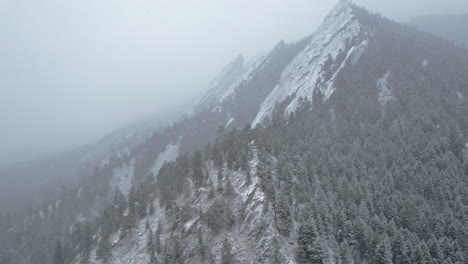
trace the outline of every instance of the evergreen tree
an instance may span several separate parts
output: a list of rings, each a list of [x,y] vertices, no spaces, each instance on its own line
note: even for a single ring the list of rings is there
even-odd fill
[[[218,167],[217,176],[217,191],[220,193],[222,193],[224,190],[222,182],[224,177],[223,172],[223,166],[219,166],[221,167]]]
[[[354,264],[354,260],[352,255],[352,251],[349,245],[347,240],[346,239],[341,243],[340,248],[340,256],[341,264]]]
[[[80,264],[90,264],[90,252],[88,251],[86,251],[81,254]]]
[[[202,156],[201,152],[198,149],[194,154],[192,159],[193,173],[193,179],[196,187],[198,187],[202,186],[203,181],[203,177],[202,164],[203,163]]]
[[[140,218],[143,218],[147,216],[147,205],[145,197],[140,193],[138,201],[138,214]]]
[[[268,263],[275,264],[282,264],[286,263],[286,259],[281,252],[281,249],[279,241],[277,237],[274,237],[272,241],[272,243],[271,247],[272,253],[270,257],[270,262]]]
[[[416,250],[415,257],[415,259],[416,263],[421,264],[431,264],[432,262],[432,258],[426,243],[423,240],[418,246]]]
[[[207,249],[204,242],[203,237],[202,231],[201,228],[199,228],[197,234],[198,249],[200,257],[203,262],[206,260],[207,255],[206,253]]]
[[[225,194],[229,196],[231,196],[235,194],[234,188],[230,179],[227,176],[226,180],[226,184],[224,190],[224,194]]]
[[[157,253],[160,254],[161,254],[162,248],[161,242],[162,226],[161,220],[159,220],[158,223],[156,230],[155,235],[154,245]]]
[[[234,256],[231,251],[232,251],[232,247],[228,239],[224,239],[221,251],[221,264],[232,264],[236,263]]]
[[[324,258],[323,243],[321,238],[317,230],[316,225],[314,221],[310,219],[302,224],[299,230],[298,235],[298,262],[303,263],[324,264]]]
[[[276,196],[275,211],[275,217],[277,225],[278,231],[284,236],[289,236],[290,231],[292,224],[292,218],[288,202],[287,203],[286,196],[282,193],[281,193]]]
[[[380,242],[377,247],[375,255],[376,257],[376,264],[392,264],[393,262],[392,250],[389,238],[385,235],[383,239]]]
[[[152,201],[149,206],[149,215],[152,216],[154,215],[155,211],[154,203]]]
[[[98,243],[98,245],[96,251],[96,257],[98,260],[102,260],[103,263],[108,263],[108,261],[111,256],[111,245],[108,239],[105,239],[101,238]]]
[[[156,263],[155,249],[155,245],[153,237],[153,233],[152,230],[149,230],[148,234],[147,243],[147,251],[150,259],[150,263],[154,264],[155,263]]]
[[[63,249],[62,245],[60,241],[57,241],[56,243],[54,255],[54,264],[64,264],[65,262]]]

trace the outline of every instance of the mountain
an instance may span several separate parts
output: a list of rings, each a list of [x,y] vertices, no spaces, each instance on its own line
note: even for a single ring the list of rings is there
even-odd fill
[[[50,195],[51,189],[59,189],[66,186],[74,186],[83,175],[91,174],[94,166],[103,162],[110,156],[127,151],[135,147],[148,138],[156,131],[176,120],[181,115],[181,111],[172,111],[164,117],[157,117],[125,126],[105,136],[93,143],[72,149],[63,153],[7,165],[0,167],[0,180],[2,183],[0,186],[0,207],[4,209],[20,209],[41,203]]]
[[[455,43],[465,45],[463,46],[468,47],[468,30],[466,26],[468,23],[468,14],[459,14],[455,15],[429,15],[417,17],[411,19],[406,23],[420,30],[428,32],[437,36],[442,37],[455,42]]]
[[[287,44],[280,42],[270,54],[261,59],[246,73],[238,78],[235,89],[230,85],[217,86],[206,93],[213,98],[221,90],[230,95],[220,98],[213,109],[231,112],[233,117],[242,118],[243,123],[250,122],[254,126],[271,116],[276,104],[288,98],[292,98],[286,107],[287,112],[292,112],[297,107],[299,98],[312,99],[313,92],[316,87],[328,98],[334,91],[333,83],[341,70],[349,63],[356,63],[368,45],[368,37],[371,32],[366,32],[354,15],[349,5],[344,1],[337,5],[325,19],[323,23],[314,34],[297,43]],[[329,69],[323,69],[323,65],[333,63]],[[238,109],[238,102],[242,102],[242,108],[248,109]],[[201,104],[207,104],[202,100]]]
[[[244,59],[242,55],[239,55],[238,57],[226,66],[218,76],[214,79],[210,85],[208,90],[204,96],[200,101],[199,106],[203,106],[208,107],[214,105],[223,100],[230,95],[241,77],[245,72]]]
[[[109,157],[106,162],[95,167],[93,174],[83,178],[78,187],[68,189],[42,205],[17,215],[0,217],[0,262],[5,263],[89,263],[275,263],[468,263],[468,99],[468,51],[445,40],[386,19],[342,0],[330,13],[315,33],[295,43],[280,42],[265,56],[249,67],[231,64],[219,76],[191,115],[157,132],[130,151]]]

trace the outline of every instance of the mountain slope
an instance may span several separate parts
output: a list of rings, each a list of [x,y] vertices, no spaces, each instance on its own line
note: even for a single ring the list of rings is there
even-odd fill
[[[47,199],[52,189],[57,189],[63,186],[68,187],[75,186],[82,176],[91,174],[94,166],[104,161],[110,156],[125,152],[142,143],[156,131],[163,128],[179,118],[180,111],[172,111],[163,117],[156,117],[146,121],[129,125],[113,132],[90,144],[78,147],[66,152],[42,158],[18,163],[0,167],[0,180],[2,183],[0,186],[0,207],[9,210],[20,210],[42,202]]]
[[[164,263],[178,262],[219,263],[221,259],[244,263],[337,263],[464,263],[466,259],[467,231],[466,160],[464,143],[467,135],[466,110],[468,55],[466,51],[444,41],[368,13],[354,6],[340,3],[328,18],[335,17],[344,28],[323,26],[320,31],[347,32],[347,25],[355,25],[360,33],[353,37],[326,38],[324,43],[316,43],[313,36],[307,40],[310,46],[321,47],[336,41],[342,48],[317,52],[331,58],[298,72],[310,56],[307,45],[274,74],[279,77],[267,87],[258,85],[263,92],[256,98],[257,102],[272,98],[270,104],[255,108],[245,117],[267,113],[271,118],[272,124],[252,130],[223,131],[214,144],[207,147],[203,153],[202,175],[196,176],[197,168],[185,169],[182,161],[172,164],[174,170],[187,170],[188,177],[170,181],[174,175],[169,168],[156,176],[155,188],[161,193],[154,201],[157,212],[166,208],[163,215],[148,219],[160,218],[165,229],[157,235],[166,245],[155,258]],[[240,118],[233,109],[244,91],[251,91],[248,83],[237,87],[230,100],[221,101],[212,111]],[[318,86],[318,79],[310,79],[316,86],[304,86],[300,79],[309,68],[329,77],[328,85]],[[134,256],[147,260],[151,259],[142,246]],[[150,239],[133,236],[133,241],[145,246]],[[123,240],[117,244],[123,249],[133,242]],[[228,255],[222,248],[227,244],[231,246]],[[284,96],[277,96],[279,87],[284,90]],[[142,231],[145,217],[137,224]],[[178,195],[165,193],[167,187]],[[327,51],[337,51],[336,55],[328,56]],[[260,76],[269,72],[258,70]],[[299,91],[303,98],[293,96]],[[362,52],[356,52],[357,47],[363,47]],[[294,113],[285,119],[284,113]],[[310,246],[315,248],[309,252],[305,249]],[[157,225],[150,222],[153,231]]]
[[[0,222],[3,237],[21,238],[0,240],[2,263],[15,263],[15,257],[27,255],[23,262],[49,263],[54,256],[66,263],[376,263],[455,263],[460,264],[468,262],[468,153],[466,146],[468,131],[468,51],[446,41],[390,21],[344,1],[338,4],[315,34],[296,43],[288,44],[281,42],[240,79],[228,97],[157,133],[134,150],[97,168],[94,176],[86,179],[80,189],[71,190],[38,210],[33,210],[27,221],[16,224]],[[73,217],[78,203],[86,219],[73,219],[65,224],[50,227],[60,219]],[[127,174],[133,183],[120,185],[112,192],[112,179]],[[180,153],[175,160],[167,154],[175,149]],[[88,205],[100,200],[98,209]],[[36,242],[47,237],[48,245]],[[253,122],[259,126],[243,126]],[[222,127],[229,122],[230,130]]]

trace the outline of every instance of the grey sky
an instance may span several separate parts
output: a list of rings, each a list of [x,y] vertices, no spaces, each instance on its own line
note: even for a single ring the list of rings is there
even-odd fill
[[[162,114],[170,108],[185,103],[205,89],[211,78],[230,60],[240,52],[250,56],[269,51],[278,40],[296,40],[312,33],[336,1],[326,0],[92,0],[0,0],[0,164],[22,157],[27,158],[40,154],[64,149],[71,146],[90,142],[111,131],[130,122],[157,114]],[[416,15],[434,13],[451,13],[468,12],[468,1],[464,0],[395,0],[361,0],[355,2],[397,20],[403,20]]]

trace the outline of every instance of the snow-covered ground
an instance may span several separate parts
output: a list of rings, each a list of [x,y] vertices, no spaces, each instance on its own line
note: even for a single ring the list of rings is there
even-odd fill
[[[134,160],[130,160],[129,164],[125,164],[121,167],[120,168],[118,167],[114,169],[113,176],[111,182],[111,184],[112,188],[117,187],[118,187],[123,194],[128,195],[128,193],[131,187],[134,171]]]
[[[391,76],[391,71],[387,71],[381,78],[377,80],[378,95],[378,99],[381,105],[384,106],[390,101],[395,99],[395,98],[392,91],[389,86],[389,79]]]
[[[112,189],[117,186],[123,194],[128,195],[130,189],[132,184],[132,180],[134,176],[134,164],[135,162],[133,158],[129,163],[130,164],[125,164],[121,167],[114,168],[113,176],[111,182]],[[172,161],[176,159],[179,153],[179,144],[173,145],[168,145],[165,151],[160,154],[152,167],[151,171],[156,175],[159,170],[166,161]]]
[[[165,162],[172,161],[176,159],[179,154],[179,144],[174,144],[176,145],[168,145],[165,151],[160,154],[154,164],[151,170],[155,176],[157,174],[159,170]]]

